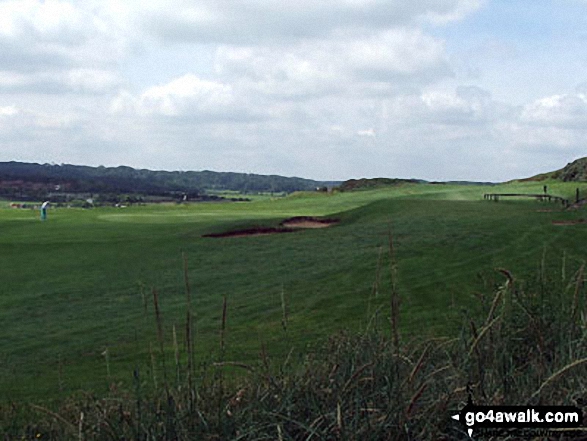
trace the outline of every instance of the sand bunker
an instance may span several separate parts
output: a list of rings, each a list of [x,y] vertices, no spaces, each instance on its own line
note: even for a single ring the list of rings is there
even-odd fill
[[[578,219],[576,220],[566,220],[552,221],[553,226],[554,225],[565,226],[571,225],[586,224],[587,220],[583,219]]]
[[[295,232],[300,229],[309,228],[326,228],[340,221],[337,219],[322,219],[305,216],[300,216],[287,219],[281,222],[279,227],[255,227],[244,229],[235,230],[219,233],[206,234],[201,237],[221,238],[234,237],[257,236]]]
[[[282,221],[280,225],[289,228],[323,228],[328,227],[339,222],[339,219],[321,219],[312,217],[304,216],[296,216]]]

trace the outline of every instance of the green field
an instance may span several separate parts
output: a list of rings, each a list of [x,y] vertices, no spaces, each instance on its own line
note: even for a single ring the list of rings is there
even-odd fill
[[[103,392],[112,381],[130,382],[134,366],[150,367],[150,345],[157,346],[152,289],[158,292],[169,359],[173,359],[173,325],[181,347],[184,340],[186,302],[182,253],[186,256],[196,323],[196,359],[203,363],[222,359],[246,362],[258,359],[263,344],[273,357],[282,357],[293,348],[294,357],[302,356],[306,350],[338,329],[364,329],[375,310],[381,308],[383,318],[388,315],[389,296],[388,245],[391,228],[397,262],[398,286],[401,297],[401,331],[407,337],[451,335],[459,324],[463,310],[476,310],[478,290],[495,276],[494,268],[505,267],[520,277],[536,273],[536,268],[545,263],[560,273],[563,260],[569,273],[586,260],[587,225],[555,226],[552,221],[586,217],[584,209],[565,211],[557,204],[520,199],[496,202],[483,201],[484,192],[541,193],[543,182],[506,184],[495,187],[417,184],[346,193],[302,193],[280,198],[238,203],[205,203],[190,205],[157,205],[125,208],[51,209],[48,222],[40,223],[37,211],[0,208],[0,400],[37,400],[59,397],[81,389]],[[204,239],[201,235],[254,226],[275,226],[285,218],[303,215],[337,217],[341,223],[328,228],[265,236]],[[572,197],[578,184],[547,182],[551,194]],[[220,337],[223,297],[227,297],[226,353],[220,354]],[[282,292],[288,309],[287,333],[282,328]],[[381,289],[372,294],[380,259]],[[108,367],[103,351],[108,348]]]

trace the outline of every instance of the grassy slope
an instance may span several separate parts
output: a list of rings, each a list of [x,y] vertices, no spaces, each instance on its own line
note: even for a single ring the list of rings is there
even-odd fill
[[[570,267],[586,259],[582,245],[587,235],[585,226],[555,227],[550,220],[581,217],[581,212],[538,213],[537,208],[559,207],[532,201],[483,202],[482,192],[540,192],[544,183],[514,183],[503,187],[416,185],[340,194],[300,194],[287,198],[235,204],[203,204],[185,207],[173,205],[116,209],[51,211],[48,223],[38,222],[36,211],[0,210],[0,399],[47,398],[81,388],[104,389],[107,382],[103,350],[109,347],[111,376],[124,381],[130,379],[133,366],[149,364],[149,343],[156,344],[151,287],[159,291],[167,342],[171,342],[171,328],[174,323],[182,340],[185,307],[181,253],[186,252],[197,320],[196,350],[200,361],[217,360],[222,297],[228,297],[227,359],[242,361],[256,359],[263,342],[274,356],[295,348],[295,355],[336,329],[364,327],[369,312],[380,306],[387,313],[387,293],[384,289],[370,301],[380,247],[387,248],[387,232],[391,221],[399,264],[399,285],[402,296],[402,330],[411,334],[449,334],[461,308],[476,308],[474,294],[478,284],[476,276],[503,265],[518,274],[534,271],[546,249],[547,261],[558,266],[564,250]],[[335,227],[283,235],[222,239],[201,238],[201,234],[257,224],[272,225],[293,215],[324,215],[341,217],[342,222]],[[280,294],[283,287],[290,315],[287,336],[282,332]],[[577,185],[549,182],[552,194],[571,196]],[[140,286],[144,286],[149,311],[145,314]],[[384,258],[382,274],[385,282],[388,263]]]

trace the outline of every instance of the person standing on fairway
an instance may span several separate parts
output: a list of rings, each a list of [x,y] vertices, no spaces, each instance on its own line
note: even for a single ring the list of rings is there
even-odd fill
[[[44,221],[47,219],[47,208],[49,204],[49,201],[46,201],[42,204],[41,209],[41,220]]]

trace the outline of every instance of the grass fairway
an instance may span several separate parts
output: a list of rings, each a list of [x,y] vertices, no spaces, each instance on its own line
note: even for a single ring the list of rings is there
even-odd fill
[[[575,271],[585,259],[586,225],[556,226],[551,221],[585,217],[584,209],[562,212],[559,205],[526,200],[491,202],[482,200],[483,192],[541,193],[543,183],[519,183],[487,188],[478,186],[417,185],[339,194],[298,194],[285,198],[259,200],[247,203],[149,206],[120,209],[60,209],[49,211],[49,221],[40,223],[37,211],[0,209],[0,400],[56,398],[80,389],[104,393],[112,380],[130,383],[135,365],[147,371],[151,361],[149,346],[157,348],[152,289],[158,291],[166,343],[168,367],[173,364],[173,325],[182,348],[186,310],[182,253],[187,257],[196,323],[196,358],[201,362],[223,359],[247,362],[256,360],[263,344],[274,358],[285,355],[293,346],[295,356],[337,329],[364,329],[372,312],[381,307],[381,317],[388,317],[389,289],[388,231],[391,223],[398,266],[398,284],[401,296],[401,328],[404,335],[450,335],[464,309],[475,309],[480,285],[478,274],[491,274],[495,267],[504,267],[521,276],[535,271],[542,261],[560,271],[564,251],[567,272]],[[285,218],[300,215],[338,217],[342,222],[332,227],[285,234],[217,239],[201,235],[252,226],[275,226]],[[223,297],[227,297],[226,353],[220,354],[220,332]],[[548,183],[551,193],[568,197],[574,195],[576,184]],[[372,290],[381,249],[381,287],[375,298]],[[282,329],[282,291],[288,310],[287,333]]]

